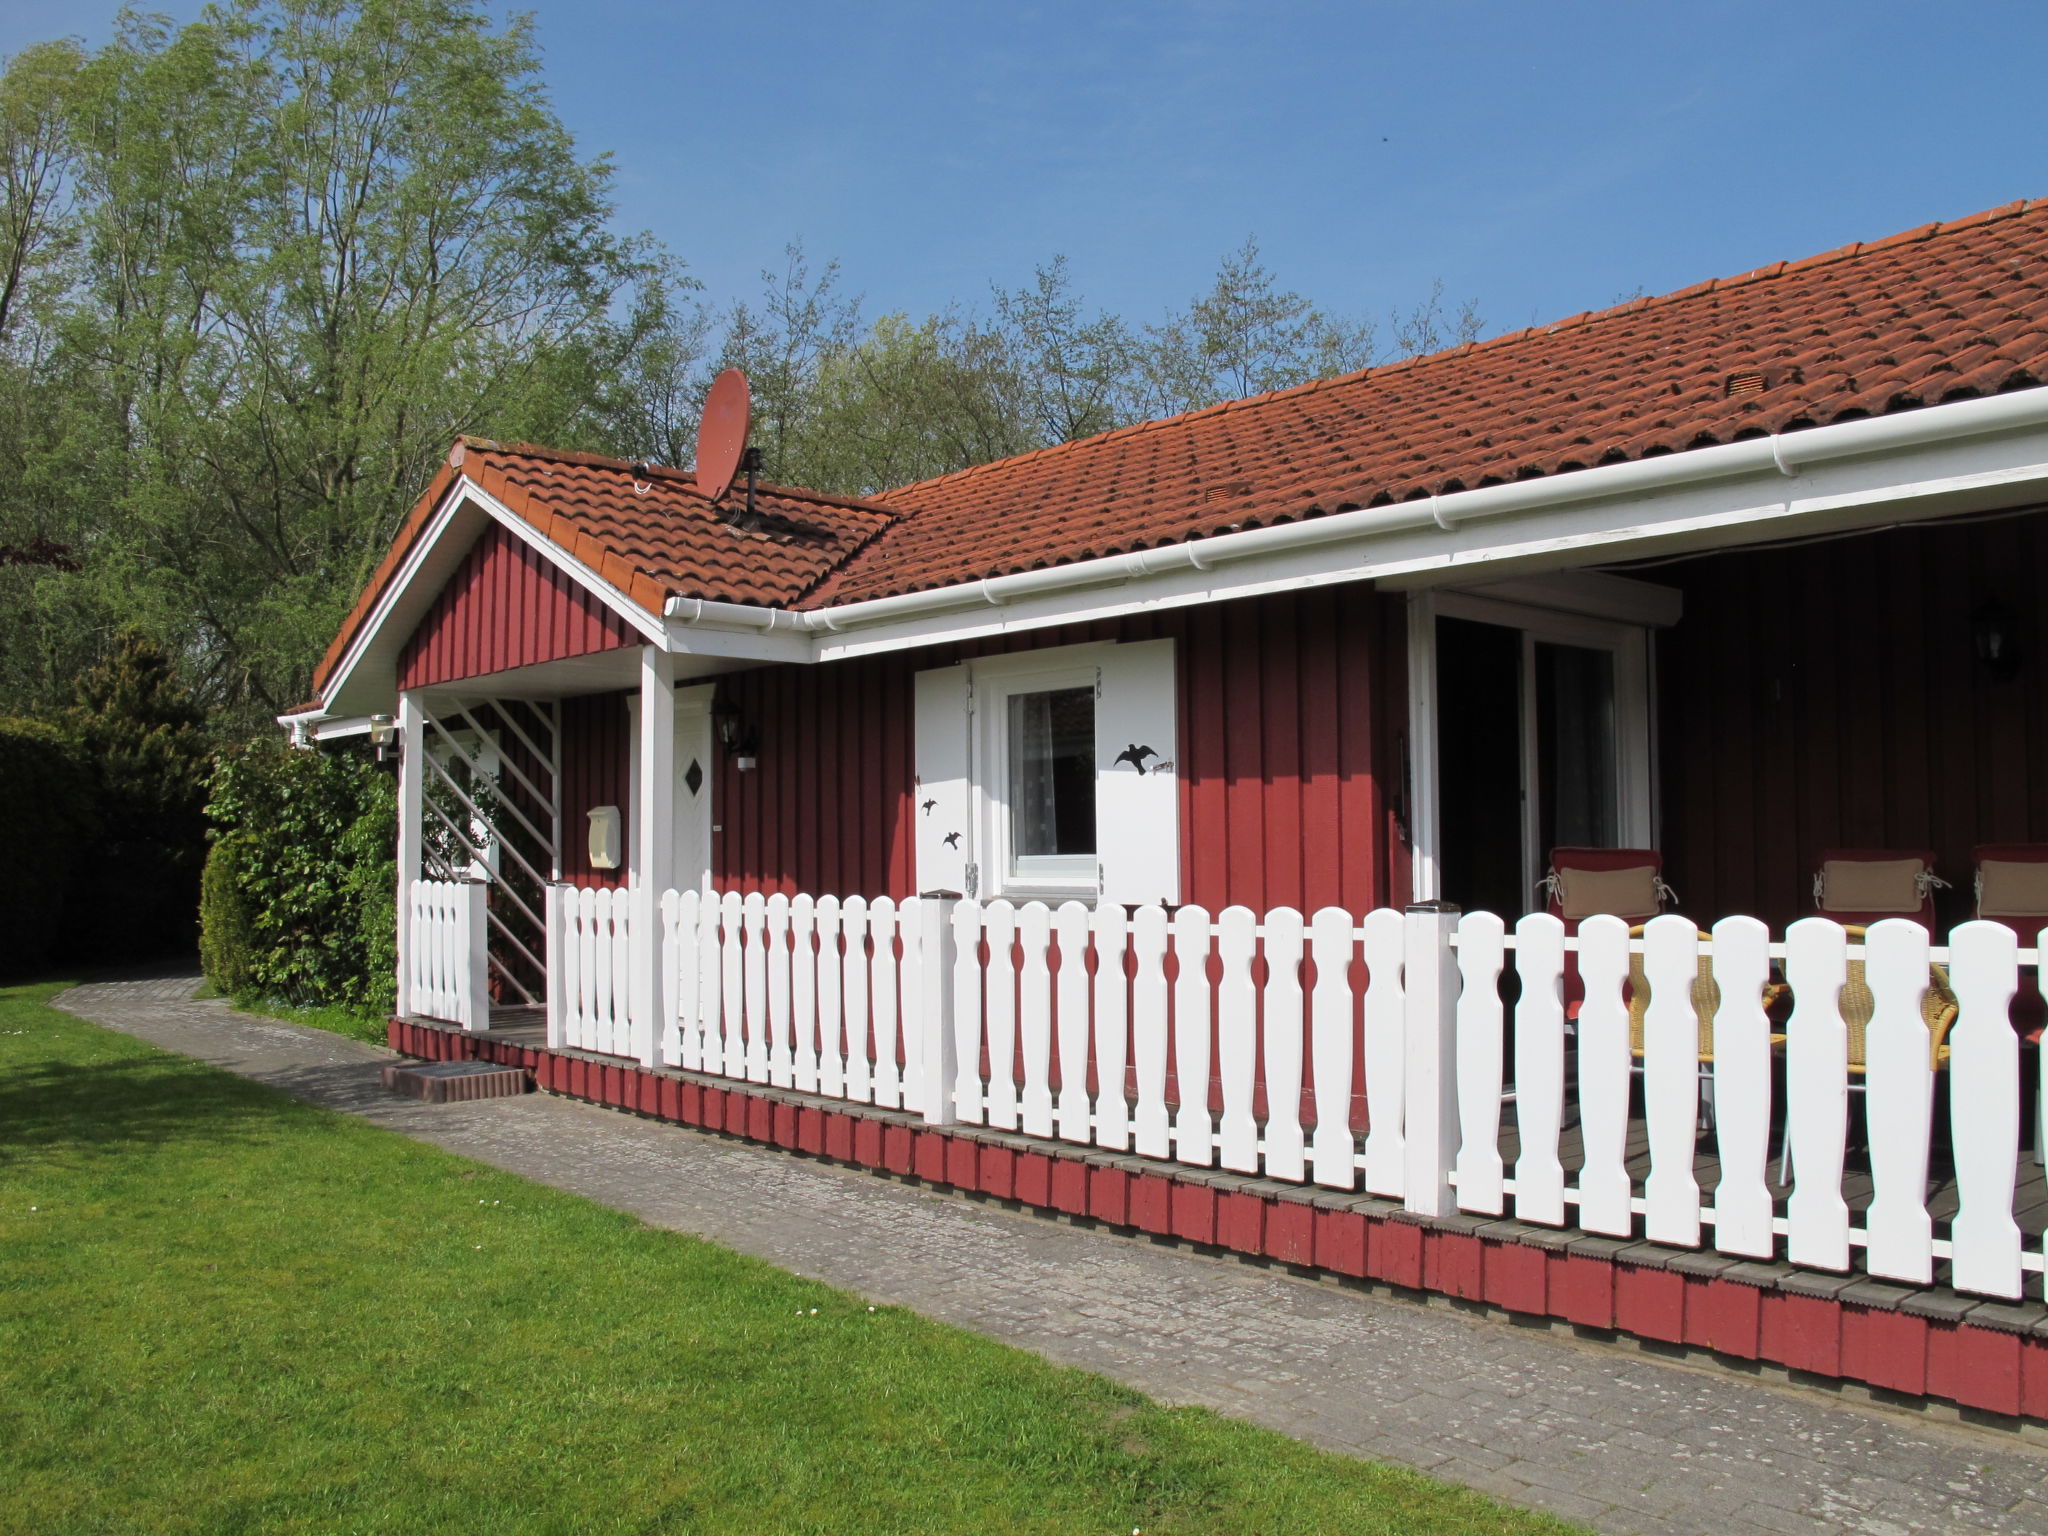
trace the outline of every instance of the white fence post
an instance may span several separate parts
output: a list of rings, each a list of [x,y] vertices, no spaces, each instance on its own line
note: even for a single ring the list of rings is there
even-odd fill
[[[1404,918],[1405,1148],[1406,1153],[1405,1208],[1427,1216],[1449,1215],[1455,1209],[1450,1178],[1460,1139],[1456,1094],[1456,1014],[1459,991],[1456,958],[1451,941],[1459,920],[1459,907],[1445,902],[1422,902],[1407,907]]]
[[[954,1029],[954,973],[957,956],[949,901],[928,895],[915,901],[919,959],[919,1004],[921,1101],[918,1106],[927,1125],[955,1124],[954,1087],[957,1065]]]
[[[570,964],[565,915],[565,888],[557,883],[546,887],[545,897],[547,981],[546,1002],[546,1041],[549,1051],[563,1048],[568,1005],[572,994],[568,985]]]
[[[463,907],[463,995],[460,1001],[461,1023],[470,1031],[488,1030],[490,1020],[490,1003],[488,953],[488,884],[477,880],[462,887]]]

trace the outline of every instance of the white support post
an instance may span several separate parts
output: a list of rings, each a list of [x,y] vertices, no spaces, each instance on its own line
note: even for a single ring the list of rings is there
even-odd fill
[[[1407,907],[1404,920],[1406,1210],[1428,1216],[1444,1216],[1455,1212],[1451,1179],[1459,1144],[1456,1066],[1456,1022],[1459,987],[1456,955],[1451,941],[1461,915],[1458,906],[1441,902],[1422,902]]]
[[[546,1043],[550,1050],[560,1050],[565,1044],[569,1002],[567,987],[568,963],[566,954],[567,924],[566,902],[569,898],[570,890],[558,881],[548,886],[545,895],[547,984],[546,989]]]
[[[955,1020],[954,991],[958,948],[951,919],[951,900],[927,895],[916,900],[920,965],[921,1076],[923,1087],[922,1115],[927,1125],[955,1124],[955,1082],[958,1061],[954,1027]]]
[[[488,1030],[490,1021],[490,984],[488,960],[488,882],[474,881],[464,887],[464,994],[461,1023],[470,1031]]]
[[[658,1066],[661,1022],[657,1015],[662,994],[658,973],[661,952],[660,897],[674,882],[675,737],[676,715],[673,655],[652,644],[641,649],[637,758],[638,803],[634,806],[631,924],[633,1040],[635,1053],[645,1068]]]
[[[397,872],[397,981],[394,1010],[401,1018],[418,1012],[409,985],[415,940],[411,930],[411,888],[421,876],[425,776],[424,713],[412,691],[399,692],[397,724],[399,742]]]

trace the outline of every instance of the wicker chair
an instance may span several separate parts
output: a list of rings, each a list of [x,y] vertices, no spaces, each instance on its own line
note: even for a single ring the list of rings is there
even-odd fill
[[[1846,978],[1839,997],[1839,1009],[1847,1030],[1848,1088],[1853,1093],[1867,1091],[1867,1030],[1875,1012],[1875,999],[1866,979],[1865,961],[1853,957],[1847,961]],[[1948,1067],[1951,1051],[1947,1038],[1960,1012],[1945,966],[1930,961],[1928,986],[1921,996],[1921,1017],[1929,1032],[1929,1066],[1937,1072]],[[1779,1183],[1785,1183],[1789,1170],[1789,1115],[1781,1136]],[[1863,925],[1845,924],[1843,929],[1852,944],[1863,944],[1867,932]]]
[[[1690,995],[1698,1026],[1701,1121],[1703,1129],[1712,1125],[1713,1101],[1714,1019],[1721,1002],[1722,992],[1714,977],[1711,954],[1701,953]],[[1651,992],[1642,952],[1631,950],[1627,994],[1633,1071],[1642,1072],[1645,1053],[1645,1027]],[[1768,1017],[1787,992],[1782,982],[1767,982],[1759,999]],[[1771,1050],[1781,1049],[1786,1036],[1775,1032],[1770,1035]],[[1631,939],[1642,939],[1647,929],[1639,924],[1630,929]],[[1710,940],[1712,935],[1702,930],[1697,933],[1702,942]]]

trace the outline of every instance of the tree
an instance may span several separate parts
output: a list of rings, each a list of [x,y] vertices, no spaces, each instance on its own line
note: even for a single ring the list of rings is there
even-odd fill
[[[1375,359],[1375,330],[1370,320],[1345,321],[1317,308],[1299,294],[1282,289],[1262,260],[1256,238],[1248,236],[1242,247],[1224,257],[1211,289],[1159,324],[1149,328],[1145,391],[1148,414],[1170,414],[1364,368]]]
[[[1008,363],[1043,442],[1052,443],[1074,441],[1137,419],[1142,410],[1143,349],[1124,322],[1114,314],[1087,315],[1073,285],[1065,255],[1055,255],[1049,263],[1037,266],[1031,286],[994,291],[998,332],[1009,353]]]
[[[496,29],[480,0],[232,0],[183,27],[125,12],[113,42],[92,56],[38,50],[9,64],[0,103],[63,101],[63,161],[52,133],[0,139],[11,160],[7,240],[46,281],[32,300],[35,334],[56,338],[32,357],[10,347],[15,402],[47,395],[49,431],[13,434],[25,474],[0,494],[0,543],[45,536],[80,551],[91,637],[137,618],[180,653],[206,700],[253,719],[302,699],[312,662],[453,436],[465,429],[575,443],[600,435],[604,385],[623,348],[613,301],[636,284],[656,295],[675,275],[645,244],[611,234],[610,165],[581,157],[546,101],[528,20]],[[0,629],[0,653],[19,678],[33,622]],[[47,575],[28,596],[45,620],[63,607]],[[69,188],[24,203],[13,185]]]

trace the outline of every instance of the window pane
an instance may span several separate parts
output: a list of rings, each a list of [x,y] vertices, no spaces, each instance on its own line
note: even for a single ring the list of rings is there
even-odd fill
[[[1537,723],[1541,800],[1540,843],[1545,853],[1552,846],[1615,847],[1620,834],[1614,656],[1608,651],[1538,642],[1536,652],[1538,700]]]
[[[1059,855],[1091,855],[1096,851],[1093,689],[1084,687],[1010,696],[1009,730],[1011,839],[1013,856],[1018,859]]]

